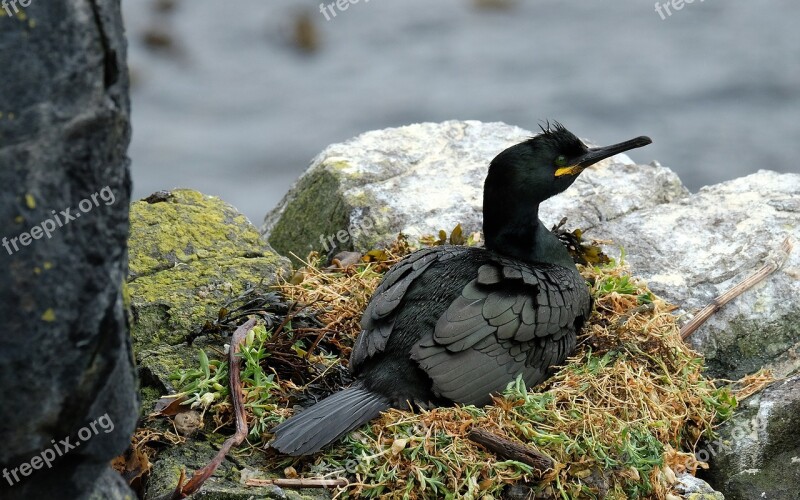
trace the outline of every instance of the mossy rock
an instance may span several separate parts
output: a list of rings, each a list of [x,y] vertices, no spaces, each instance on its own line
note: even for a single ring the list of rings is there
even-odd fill
[[[261,499],[306,500],[329,499],[330,495],[326,491],[304,490],[286,490],[275,486],[263,487],[247,487],[241,480],[243,470],[252,471],[263,467],[263,455],[257,452],[252,454],[236,453],[228,456],[203,486],[192,498],[211,500],[242,500]],[[181,470],[185,470],[188,476],[211,461],[215,455],[218,447],[208,441],[193,440],[184,445],[169,448],[160,453],[151,470],[144,499],[154,499],[161,498],[175,490]],[[221,436],[211,435],[210,438],[214,439],[223,440]],[[257,477],[267,477],[260,473]]]
[[[132,204],[130,218],[128,295],[132,314],[131,332],[135,354],[146,383],[157,381],[169,389],[168,375],[177,369],[196,365],[197,347],[186,346],[187,335],[200,329],[206,322],[215,320],[224,304],[248,288],[273,285],[278,275],[288,270],[288,261],[276,254],[250,222],[232,206],[217,198],[194,191],[181,189],[169,192],[160,192]]]
[[[283,255],[294,255],[298,258],[304,258],[310,250],[321,250],[320,235],[335,234],[341,227],[347,227],[349,210],[344,199],[340,194],[340,180],[323,166],[320,170],[312,172],[301,179],[292,191],[295,195],[290,203],[286,205],[282,215],[272,228],[269,236],[271,244]],[[342,249],[352,249],[352,244]]]

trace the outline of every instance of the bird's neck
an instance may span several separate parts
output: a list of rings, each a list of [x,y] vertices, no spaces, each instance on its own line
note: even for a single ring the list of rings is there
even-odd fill
[[[575,268],[574,263],[562,242],[543,225],[538,216],[539,204],[535,203],[522,204],[510,202],[506,204],[493,204],[489,207],[484,206],[484,219],[483,224],[485,243],[486,248],[499,254],[529,263],[547,263],[556,264],[570,268]]]

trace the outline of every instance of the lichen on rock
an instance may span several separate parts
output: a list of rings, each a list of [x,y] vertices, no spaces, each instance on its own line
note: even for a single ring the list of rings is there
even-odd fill
[[[149,378],[158,380],[166,387],[170,387],[169,374],[182,367],[191,366],[196,361],[196,350],[185,345],[186,336],[215,318],[226,300],[239,295],[248,287],[272,285],[278,275],[288,270],[288,261],[274,253],[268,244],[262,240],[256,228],[232,206],[216,198],[193,191],[180,189],[131,204],[131,230],[129,240],[130,272],[127,285],[133,317],[131,329],[135,353],[140,366]]]

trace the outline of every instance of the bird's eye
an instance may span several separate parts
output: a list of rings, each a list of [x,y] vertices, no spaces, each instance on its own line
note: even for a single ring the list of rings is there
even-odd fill
[[[559,155],[555,160],[555,165],[558,167],[563,167],[567,165],[567,158],[563,155]]]

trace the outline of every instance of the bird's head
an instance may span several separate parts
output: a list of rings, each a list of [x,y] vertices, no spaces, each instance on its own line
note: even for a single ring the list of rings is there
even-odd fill
[[[542,127],[543,133],[503,151],[492,160],[484,186],[483,225],[486,248],[512,257],[531,262],[548,262],[571,266],[571,258],[562,245],[554,238],[547,239],[548,230],[538,231],[541,224],[538,215],[539,203],[567,189],[582,171],[591,165],[616,154],[650,144],[652,140],[643,136],[611,146],[590,148],[560,124],[556,123],[552,126]]]
[[[540,202],[567,189],[582,171],[591,165],[621,152],[644,146],[653,142],[647,137],[643,136],[610,146],[589,148],[577,137],[556,121],[553,126],[548,123],[537,136],[504,150],[492,160],[484,188],[484,209],[493,196],[498,196],[497,200],[511,196],[527,202]]]

